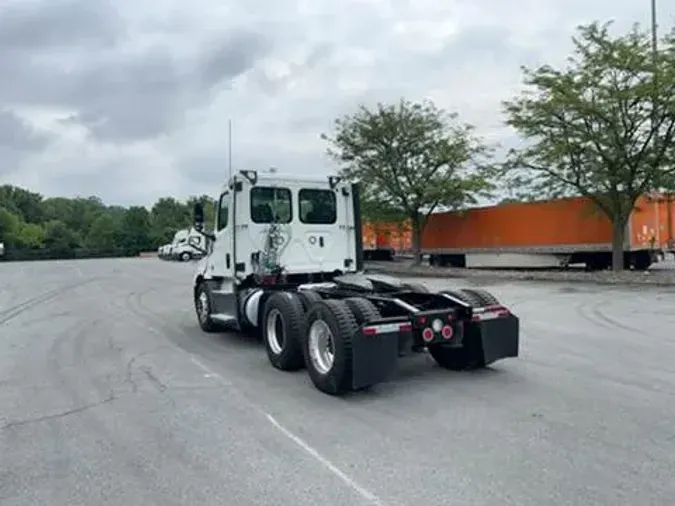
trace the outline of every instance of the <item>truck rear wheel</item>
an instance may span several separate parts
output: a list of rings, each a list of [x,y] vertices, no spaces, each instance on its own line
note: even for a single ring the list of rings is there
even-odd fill
[[[188,252],[182,252],[180,256],[180,260],[184,262],[190,261],[192,257],[190,253]]]
[[[446,369],[457,371],[482,368],[485,365],[480,355],[474,352],[471,348],[466,346],[459,348],[450,347],[443,344],[431,345],[428,349],[430,354],[434,359],[438,365]]]
[[[303,341],[305,356],[305,364],[311,380],[318,390],[331,395],[339,395],[344,394],[352,390],[352,382],[353,360],[352,337],[358,329],[358,324],[347,303],[339,300],[324,300],[314,303],[305,317],[305,337]]]
[[[480,300],[482,306],[498,305],[499,301],[494,295],[487,291],[482,289],[478,289],[472,288],[473,289],[466,288],[462,288],[461,292],[467,293],[474,298]]]
[[[430,291],[426,286],[420,283],[412,282],[405,282],[404,284],[403,282],[403,287],[413,292],[420,293],[429,293]]]
[[[351,297],[344,299],[344,301],[354,316],[357,324],[361,325],[368,322],[380,319],[381,317],[380,313],[375,305],[367,299],[360,297]]]
[[[481,300],[477,296],[462,290],[442,290],[438,293],[449,295],[464,302],[465,303],[470,305],[473,307],[480,307],[482,304]]]
[[[304,359],[301,342],[303,325],[304,311],[300,300],[295,294],[287,292],[276,292],[268,298],[265,304],[264,314],[262,322],[262,335],[269,361],[275,368],[286,371],[300,370],[304,364]]]
[[[296,293],[301,302],[301,303],[306,313],[315,301],[316,303],[324,299],[317,293],[313,291],[309,290],[298,290]]]

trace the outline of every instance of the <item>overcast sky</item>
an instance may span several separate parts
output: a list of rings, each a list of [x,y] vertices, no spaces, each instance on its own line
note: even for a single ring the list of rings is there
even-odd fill
[[[568,52],[575,25],[595,20],[615,19],[618,27],[627,28],[632,22],[650,23],[650,0],[177,0],[0,0],[0,182],[24,186],[51,196],[99,195],[109,204],[149,204],[163,195],[215,194],[227,175],[227,121],[233,120],[233,160],[235,168],[276,168],[290,172],[328,172],[333,168],[319,135],[330,130],[334,117],[351,112],[359,103],[430,98],[441,106],[459,112],[463,120],[474,123],[489,140],[512,146],[519,141],[501,122],[500,101],[513,95],[520,87],[520,64],[560,63]],[[662,27],[671,27],[675,17],[675,5],[659,0]]]

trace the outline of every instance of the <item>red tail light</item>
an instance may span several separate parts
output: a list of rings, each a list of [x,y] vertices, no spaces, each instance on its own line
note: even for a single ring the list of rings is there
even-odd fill
[[[434,338],[434,333],[432,329],[428,327],[424,329],[422,333],[422,337],[424,341],[429,342],[433,340]]]
[[[446,325],[442,327],[441,333],[444,339],[451,339],[453,336],[453,330],[451,326],[450,325]]]

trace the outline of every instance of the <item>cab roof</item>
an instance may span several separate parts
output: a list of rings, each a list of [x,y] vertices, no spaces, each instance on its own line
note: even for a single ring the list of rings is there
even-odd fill
[[[330,189],[330,179],[339,177],[334,174],[328,174],[321,176],[313,174],[293,174],[273,172],[275,173],[255,171],[240,171],[230,178],[227,184],[222,186],[222,191],[228,190],[233,180],[241,181],[247,179],[245,172],[254,172],[257,178],[256,184],[277,185],[290,184],[294,185],[305,184],[313,186],[318,186]],[[339,182],[344,184],[344,180]]]

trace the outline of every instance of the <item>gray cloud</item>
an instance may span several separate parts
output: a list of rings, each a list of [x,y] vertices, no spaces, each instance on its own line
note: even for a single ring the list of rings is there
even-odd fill
[[[0,109],[0,175],[12,173],[17,170],[24,156],[32,152],[46,148],[52,139],[50,136],[40,133],[35,130],[12,111],[7,109]]]
[[[31,185],[46,194],[98,194],[111,202],[146,203],[163,194],[215,193],[227,172],[227,118],[234,120],[234,168],[265,168],[273,165],[290,172],[318,172],[330,170],[319,134],[330,130],[334,117],[348,113],[359,105],[404,98],[416,100],[429,97],[477,126],[480,132],[511,147],[520,141],[502,125],[500,102],[519,90],[521,64],[561,63],[570,48],[569,38],[578,23],[615,18],[622,29],[637,21],[649,23],[648,5],[637,2],[619,4],[605,0],[525,0],[516,6],[503,0],[413,1],[324,0],[320,2],[206,0],[187,2],[105,0],[0,0],[0,76],[0,181]],[[661,24],[672,18],[675,8],[659,2]],[[40,126],[39,133],[12,111]]]
[[[43,148],[50,142],[50,137],[36,131],[12,111],[8,109],[0,109],[0,147],[9,148],[19,151],[29,151]]]
[[[211,90],[220,86],[227,87],[231,80],[254,65],[270,46],[264,36],[253,31],[237,30],[205,49],[200,58],[176,57],[169,46],[153,48],[136,56],[104,58],[74,72],[62,72],[52,76],[55,82],[44,98],[45,105],[59,105],[78,111],[68,119],[69,123],[79,124],[88,128],[96,140],[122,142],[154,138],[181,126],[186,111],[207,101]]]
[[[114,44],[120,37],[123,29],[122,20],[113,4],[102,0],[45,0],[36,2],[13,1],[0,6],[0,51],[27,51],[46,48],[53,50],[80,44],[85,44],[90,48]]]
[[[216,37],[202,45],[198,44],[189,51],[164,37],[144,50],[134,49],[134,39],[127,35],[128,28],[114,5],[104,0],[70,0],[56,2],[52,0],[33,3],[13,3],[0,9],[0,75],[14,77],[0,85],[0,103],[66,108],[74,112],[67,122],[86,126],[96,140],[123,142],[156,137],[180,126],[187,110],[209,100],[209,91],[220,86],[228,87],[228,81],[252,67],[271,47],[264,34],[245,28],[226,28]]]

